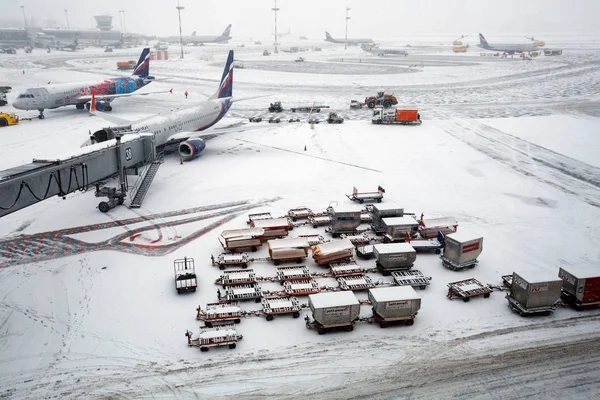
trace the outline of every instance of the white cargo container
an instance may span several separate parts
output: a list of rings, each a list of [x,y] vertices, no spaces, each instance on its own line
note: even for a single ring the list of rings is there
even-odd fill
[[[414,322],[414,319],[421,307],[421,298],[411,286],[396,286],[392,287],[369,289],[368,296],[372,306],[373,318],[384,328],[394,323],[404,323],[411,326]]]
[[[478,263],[477,258],[481,253],[483,248],[483,238],[479,236],[474,236],[460,232],[456,232],[445,236],[445,244],[443,253],[441,257],[443,265],[451,269],[456,270],[467,268],[473,268]]]
[[[352,258],[354,246],[349,239],[346,238],[317,245],[312,247],[313,258],[318,265],[327,265],[332,262]]]
[[[362,222],[361,219],[361,211],[339,206],[331,207],[327,209],[330,219],[330,227],[329,232],[335,237],[344,233],[351,233],[356,232],[356,230]]]
[[[299,263],[308,256],[308,250],[310,246],[307,240],[298,238],[288,238],[284,239],[279,239],[269,240],[267,243],[270,258],[272,259],[275,265],[279,265],[281,261],[296,261]]]
[[[590,307],[600,305],[600,267],[591,265],[578,265],[574,266],[564,267],[560,268],[558,276],[563,280],[562,293],[562,298],[567,302],[574,305],[579,312],[586,307]]]
[[[359,317],[360,311],[360,303],[352,292],[348,291],[342,291],[338,292],[322,293],[309,295],[309,305],[315,322],[311,322],[307,317],[307,327],[312,328],[316,328],[321,335],[329,330],[341,328],[351,331],[355,322]]]
[[[443,235],[446,235],[454,233],[457,231],[458,223],[455,218],[451,217],[445,217],[441,218],[433,218],[423,219],[420,221],[419,234],[422,238],[427,239],[431,239],[437,237],[438,232],[442,232]]]
[[[389,275],[392,271],[407,270],[413,266],[416,259],[416,250],[408,243],[385,243],[383,244],[378,244],[373,246],[373,253],[376,258],[376,265],[381,270],[384,275]]]
[[[384,234],[384,240],[390,242],[401,242],[406,240],[407,235],[413,238],[417,236],[419,227],[419,222],[412,216],[406,215],[402,217],[383,218],[382,221],[385,233]]]
[[[528,271],[527,273],[513,272],[513,276],[510,293],[506,296],[509,308],[521,315],[538,314],[549,315],[555,307],[555,303],[560,299],[563,281],[555,275],[544,272],[535,272]]]
[[[383,204],[373,204],[371,209],[372,222],[371,226],[373,230],[377,233],[385,233],[385,227],[383,223],[383,218],[402,217],[404,216],[404,208],[395,203],[387,203]]]

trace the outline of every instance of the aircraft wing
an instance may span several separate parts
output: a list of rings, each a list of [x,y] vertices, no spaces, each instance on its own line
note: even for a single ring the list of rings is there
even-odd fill
[[[268,95],[264,95],[245,97],[230,97],[225,99],[228,99],[232,102],[243,101],[260,98],[272,96],[274,94],[266,94]]]
[[[111,100],[117,98],[124,97],[139,96],[157,94],[168,93],[172,93],[173,88],[167,91],[148,92],[140,93],[132,92],[134,93],[128,93],[109,95],[91,95],[81,96],[77,99],[88,101],[91,101],[94,96],[96,100]]]
[[[188,139],[197,138],[208,140],[221,135],[237,132],[243,132],[252,129],[265,128],[257,124],[248,125],[244,122],[240,122],[227,127],[221,128],[212,128],[206,131],[200,132],[180,132],[173,135],[168,139],[167,144],[171,144],[178,143],[184,141]]]

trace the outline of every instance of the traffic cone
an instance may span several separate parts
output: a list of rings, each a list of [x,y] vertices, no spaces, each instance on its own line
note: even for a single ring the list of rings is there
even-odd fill
[[[305,144],[304,149],[304,151],[307,151],[307,148]]]
[[[180,159],[180,165],[183,165],[183,161],[184,160]]]

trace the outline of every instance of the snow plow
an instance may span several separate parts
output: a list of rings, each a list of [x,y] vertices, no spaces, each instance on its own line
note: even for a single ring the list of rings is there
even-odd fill
[[[400,109],[400,108],[389,110],[381,107],[377,107],[373,112],[372,121],[373,124],[400,124],[404,125],[415,124],[420,124],[422,123],[418,109]]]

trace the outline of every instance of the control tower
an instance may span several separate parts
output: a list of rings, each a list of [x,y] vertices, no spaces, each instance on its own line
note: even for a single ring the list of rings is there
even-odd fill
[[[108,31],[112,30],[112,22],[113,16],[109,15],[97,15],[99,16],[94,16],[95,19],[97,24],[97,28],[101,31]]]

